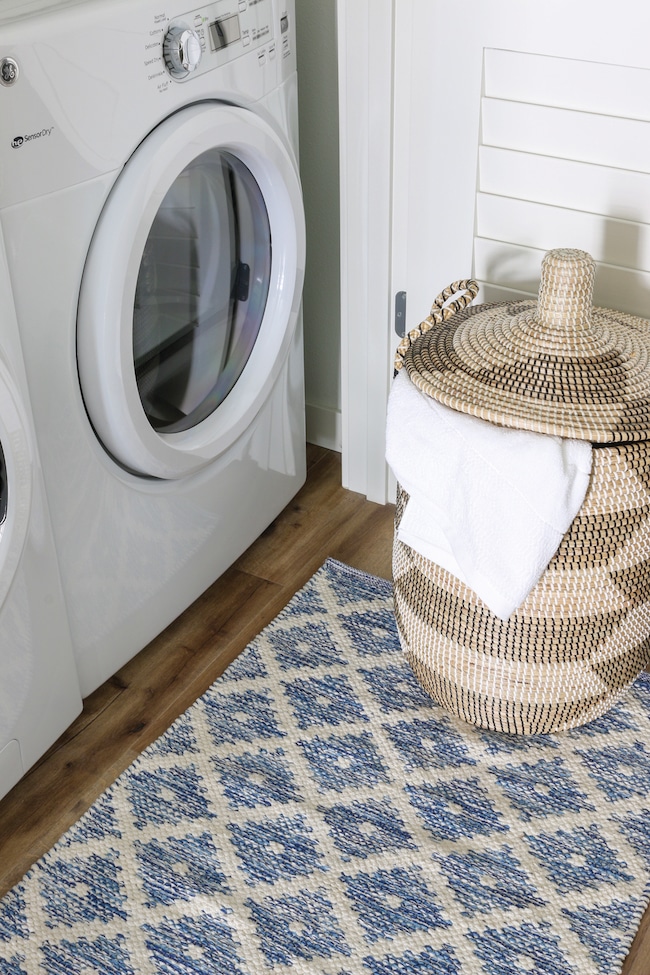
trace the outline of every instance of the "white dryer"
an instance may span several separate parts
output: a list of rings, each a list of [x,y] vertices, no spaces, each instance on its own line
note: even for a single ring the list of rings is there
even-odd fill
[[[4,248],[0,240],[0,799],[11,789],[81,711],[81,700],[32,418]]]
[[[293,0],[214,0],[192,6],[137,0],[0,0],[0,214],[82,693],[86,695],[136,653],[209,586],[269,524],[300,488],[305,476],[304,396],[300,305],[304,266],[304,214],[296,159],[297,91]]]

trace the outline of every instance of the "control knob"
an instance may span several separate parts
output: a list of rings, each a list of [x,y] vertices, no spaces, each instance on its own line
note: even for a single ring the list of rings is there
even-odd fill
[[[163,56],[167,67],[171,75],[175,78],[184,78],[196,69],[200,62],[202,54],[202,48],[200,39],[196,31],[190,28],[176,25],[170,28],[165,37],[163,44]]]

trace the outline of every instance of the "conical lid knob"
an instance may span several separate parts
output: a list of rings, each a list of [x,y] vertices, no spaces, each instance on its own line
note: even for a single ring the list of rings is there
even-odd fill
[[[592,257],[584,251],[571,249],[558,249],[548,252],[545,256],[542,263],[537,309],[537,316],[541,325],[548,329],[573,334],[578,338],[579,332],[589,327],[593,303],[593,293],[596,265]]]

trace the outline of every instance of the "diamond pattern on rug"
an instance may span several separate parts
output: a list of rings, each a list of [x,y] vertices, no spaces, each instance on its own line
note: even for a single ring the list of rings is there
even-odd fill
[[[0,902],[0,975],[487,975],[618,975],[650,896],[650,678],[644,674],[614,708],[592,724],[561,734],[520,738],[473,728],[444,711],[423,692],[402,655],[395,627],[390,584],[329,560],[272,624],[231,665],[220,680],[155,742]]]
[[[477,969],[489,975],[510,975],[514,972],[530,975],[544,975],[550,971],[555,975],[577,975],[578,970],[572,965],[562,949],[559,936],[553,933],[553,926],[547,921],[510,924],[498,929],[487,928],[481,931],[470,931],[467,935],[475,947],[476,957],[484,967]]]
[[[175,764],[168,768],[154,765],[150,769],[134,772],[129,778],[126,786],[132,808],[134,825],[141,830],[150,825],[159,825],[203,818],[211,818],[215,815],[210,811],[201,776],[192,763],[187,766]]]
[[[284,749],[279,748],[271,752],[261,747],[258,752],[246,752],[242,754],[226,754],[222,756],[216,755],[212,757],[212,772],[216,774],[221,785],[223,794],[232,810],[262,806],[269,807],[276,803],[285,804],[302,801],[294,783],[294,776],[287,762]]]
[[[553,815],[561,816],[565,813],[586,811],[594,813],[595,807],[588,800],[586,795],[578,786],[561,757],[555,757],[550,760],[543,758],[534,763],[522,762],[518,765],[507,764],[501,768],[491,766],[488,770],[496,779],[502,793],[509,801],[519,819],[528,822]]]
[[[346,941],[332,904],[323,890],[300,890],[296,893],[282,896],[267,896],[258,901],[250,897],[244,902],[255,924],[260,946],[269,966],[274,969],[279,966],[292,967],[295,959],[313,960],[330,958],[334,955],[350,956],[351,950]]]
[[[364,802],[354,801],[347,805],[338,805],[328,808],[320,807],[324,821],[329,828],[332,841],[341,853],[341,861],[345,863],[352,857],[366,859],[370,856],[384,852],[391,848],[396,850],[403,849],[415,850],[418,848],[411,835],[406,829],[397,811],[393,808],[389,799],[377,800],[371,798]]]
[[[435,895],[428,887],[422,876],[422,867],[413,864],[410,868],[396,867],[389,870],[380,870],[372,874],[360,873],[354,876],[341,875],[347,896],[358,918],[359,924],[367,941],[371,943],[381,939],[393,940],[394,936],[402,932],[429,931],[434,928],[451,926],[452,922],[444,916]]]
[[[325,858],[304,815],[289,817],[281,815],[275,819],[267,819],[260,822],[250,820],[243,823],[230,823],[228,827],[236,853],[241,861],[238,868],[246,874],[246,883],[251,886],[262,884],[272,885],[301,876],[309,876],[317,870],[326,871],[330,869],[325,862]]]
[[[233,929],[220,917],[214,914],[202,913],[197,916],[183,916],[170,920],[166,918],[158,925],[145,923],[142,928],[145,946],[154,965],[153,970],[162,975],[177,975],[181,972],[188,975],[205,975],[212,972],[233,975],[244,975],[244,969],[240,968],[239,945],[235,940]]]
[[[42,949],[42,969],[48,973],[71,973],[87,975],[100,972],[105,975],[135,975],[135,970],[132,965],[127,947],[127,939],[121,934],[111,938],[101,934],[94,940],[81,936],[77,942],[63,938],[56,943],[44,942]],[[16,967],[8,970],[13,975],[24,975],[25,970],[18,964],[25,959],[21,956],[14,958]]]
[[[410,721],[401,720],[392,725],[384,724],[383,727],[400,756],[406,770],[411,771],[416,768],[429,769],[442,769],[467,765],[473,766],[477,763],[470,755],[462,735],[435,718],[424,720],[417,718]]]
[[[43,903],[43,919],[46,927],[54,929],[60,926],[72,928],[79,922],[99,920],[105,924],[117,918],[127,920],[126,892],[118,877],[121,870],[118,853],[112,851],[108,856],[98,856],[95,852],[86,858],[77,854],[70,858],[59,858],[54,861],[52,870],[43,871],[40,880],[40,893]]]
[[[282,738],[285,734],[278,723],[278,719],[274,712],[272,702],[267,694],[250,690],[243,693],[215,693],[211,699],[205,702],[205,714],[213,740],[218,747],[226,742],[233,744],[241,741],[252,742],[258,739]]]
[[[321,677],[302,678],[292,682],[283,682],[286,697],[293,709],[298,729],[303,730],[317,725],[324,726],[337,726],[341,724],[353,724],[357,722],[366,722],[370,720],[365,713],[361,702],[357,699],[346,675],[339,676],[326,674]]]
[[[597,823],[589,827],[578,827],[574,830],[568,831],[562,829],[551,835],[543,833],[533,837],[527,837],[530,849],[560,894],[566,894],[573,891],[581,893],[587,888],[603,890],[606,884],[631,883],[635,877],[627,871],[625,862],[620,860],[615,852],[603,838]]]
[[[180,900],[189,900],[199,891],[207,895],[230,894],[231,890],[215,849],[211,833],[203,832],[195,835],[187,834],[183,837],[167,836],[164,841],[153,839],[146,843],[136,840],[132,846],[137,859],[137,870],[141,880],[143,894],[147,895],[145,906],[152,908],[160,904],[170,904]]]
[[[405,792],[421,819],[423,827],[432,835],[435,840],[457,842],[462,836],[471,839],[482,836],[490,836],[499,832],[508,832],[510,826],[503,820],[502,813],[494,808],[488,792],[479,783],[477,778],[444,780],[434,785],[424,782],[419,785],[406,785]]]
[[[432,855],[438,863],[465,916],[473,917],[477,914],[490,914],[495,908],[518,909],[526,907],[544,907],[547,902],[540,896],[531,879],[507,845],[496,848],[487,848],[481,851],[471,850],[466,853],[451,853],[448,857]]]

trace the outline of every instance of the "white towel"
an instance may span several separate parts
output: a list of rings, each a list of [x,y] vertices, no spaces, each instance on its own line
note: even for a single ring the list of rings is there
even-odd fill
[[[449,570],[474,590],[496,616],[506,620],[523,601],[540,578],[583,503],[591,471],[591,447],[590,443],[501,427],[446,407],[420,392],[403,369],[393,382],[388,405],[386,458],[397,479],[410,497],[397,536],[425,557]]]

